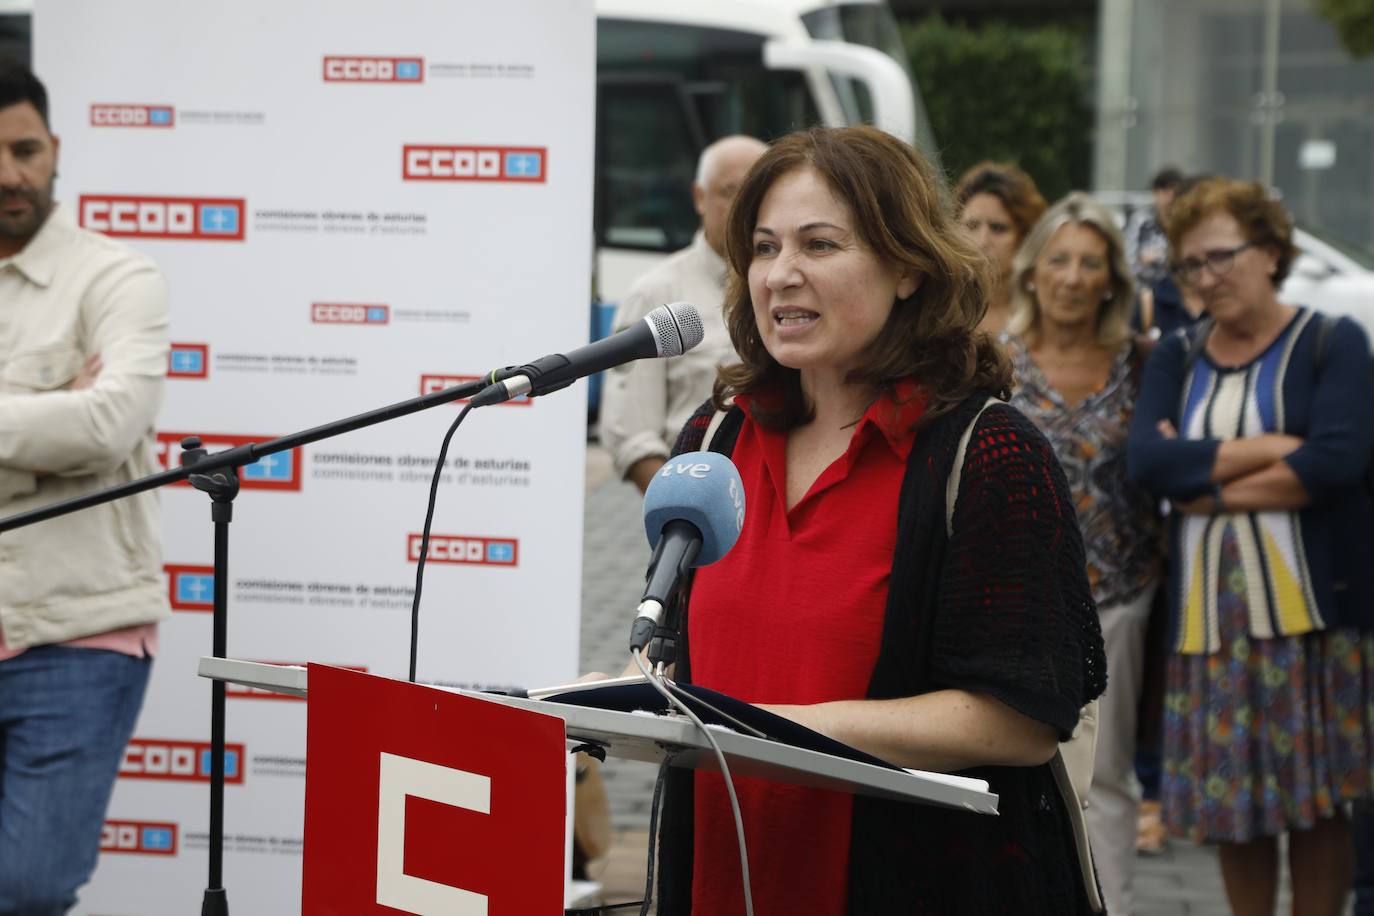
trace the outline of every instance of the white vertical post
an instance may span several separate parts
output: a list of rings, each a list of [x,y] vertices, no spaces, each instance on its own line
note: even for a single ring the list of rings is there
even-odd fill
[[[1099,190],[1125,190],[1128,140],[1130,130],[1136,122],[1135,100],[1131,92],[1131,30],[1134,13],[1134,0],[1102,0],[1100,7],[1097,119],[1097,137],[1094,166],[1094,186]]]

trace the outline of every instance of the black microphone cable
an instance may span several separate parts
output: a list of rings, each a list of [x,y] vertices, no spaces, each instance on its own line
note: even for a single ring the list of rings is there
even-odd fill
[[[650,818],[648,832],[648,843],[646,867],[646,884],[639,916],[648,916],[653,903],[655,870],[655,858],[659,817],[662,793],[672,761],[672,756],[670,752],[660,765],[656,779],[650,809]]]
[[[733,816],[741,868],[742,887],[746,916],[754,916],[750,875],[744,825],[735,789],[734,782],[727,760],[714,735],[690,707],[659,681],[650,670],[638,649],[632,649],[631,654],[633,660],[649,684],[693,723],[706,739],[715,755],[727,792]]]
[[[427,509],[423,527],[417,567],[411,617],[409,667],[409,683],[416,683],[417,663],[419,611],[421,602],[422,586],[433,516],[435,511],[437,492],[450,443],[456,431],[473,407],[471,401],[464,406],[444,436],[429,490]]]

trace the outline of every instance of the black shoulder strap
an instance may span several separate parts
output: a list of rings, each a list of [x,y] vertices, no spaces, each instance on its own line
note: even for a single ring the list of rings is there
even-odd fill
[[[1339,320],[1338,316],[1323,313],[1317,316],[1317,327],[1314,351],[1314,367],[1319,373],[1325,360],[1331,335]]]
[[[732,405],[727,410],[724,417],[717,425],[709,442],[704,443],[706,450],[726,455],[731,455],[741,430],[744,417],[744,412],[740,407]]]
[[[1214,326],[1214,320],[1209,316],[1205,316],[1195,325],[1190,338],[1184,364],[1185,373],[1191,371],[1204,350],[1208,338]]]

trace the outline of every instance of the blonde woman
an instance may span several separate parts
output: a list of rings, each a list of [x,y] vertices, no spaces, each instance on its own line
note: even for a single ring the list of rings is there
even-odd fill
[[[1128,431],[1141,380],[1142,364],[1129,323],[1133,286],[1122,239],[1110,214],[1086,194],[1075,192],[1050,208],[1033,227],[1014,259],[1012,270],[1012,313],[1005,340],[1016,380],[1011,403],[1033,420],[1050,441],[1067,475],[1085,545],[1088,577],[1096,601],[1107,654],[1108,684],[1100,705],[1098,744],[1086,818],[1109,913],[1131,913],[1139,792],[1133,771],[1138,701],[1143,677],[1145,631],[1159,570],[1159,525],[1151,496],[1128,481],[1126,471]]]

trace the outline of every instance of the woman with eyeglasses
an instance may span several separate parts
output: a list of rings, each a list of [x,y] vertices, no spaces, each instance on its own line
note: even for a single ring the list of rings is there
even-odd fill
[[[1019,168],[1005,163],[983,162],[967,170],[957,184],[955,192],[960,218],[978,246],[992,263],[994,282],[989,294],[988,308],[977,329],[996,335],[1005,329],[1011,313],[1011,275],[1013,258],[1026,235],[1046,209],[1046,203],[1030,176]]]
[[[1131,913],[1140,799],[1133,772],[1147,621],[1160,572],[1158,502],[1126,478],[1126,453],[1129,425],[1140,387],[1144,360],[1129,324],[1133,284],[1120,231],[1110,213],[1086,193],[1074,192],[1050,208],[1031,229],[1011,265],[1013,309],[1004,348],[1012,361],[1015,385],[1010,403],[1031,419],[1047,437],[1066,473],[1086,554],[1086,568],[1105,644],[1108,673],[1107,689],[1100,701],[1096,750],[1086,820],[1108,913]]]
[[[1171,645],[1165,701],[1163,815],[1173,835],[1218,845],[1222,876],[1234,914],[1273,914],[1278,872],[1276,836],[1286,833],[1295,913],[1339,914],[1351,882],[1352,854],[1345,804],[1371,795],[1374,740],[1374,638],[1368,630],[1374,622],[1374,521],[1363,479],[1374,443],[1374,373],[1364,332],[1348,318],[1337,320],[1279,301],[1277,292],[1296,254],[1290,216],[1256,184],[1214,177],[1177,199],[1167,227],[1175,275],[1203,300],[1210,320],[1163,340],[1148,364],[1131,430],[1130,471],[1137,481],[1172,501]]]

